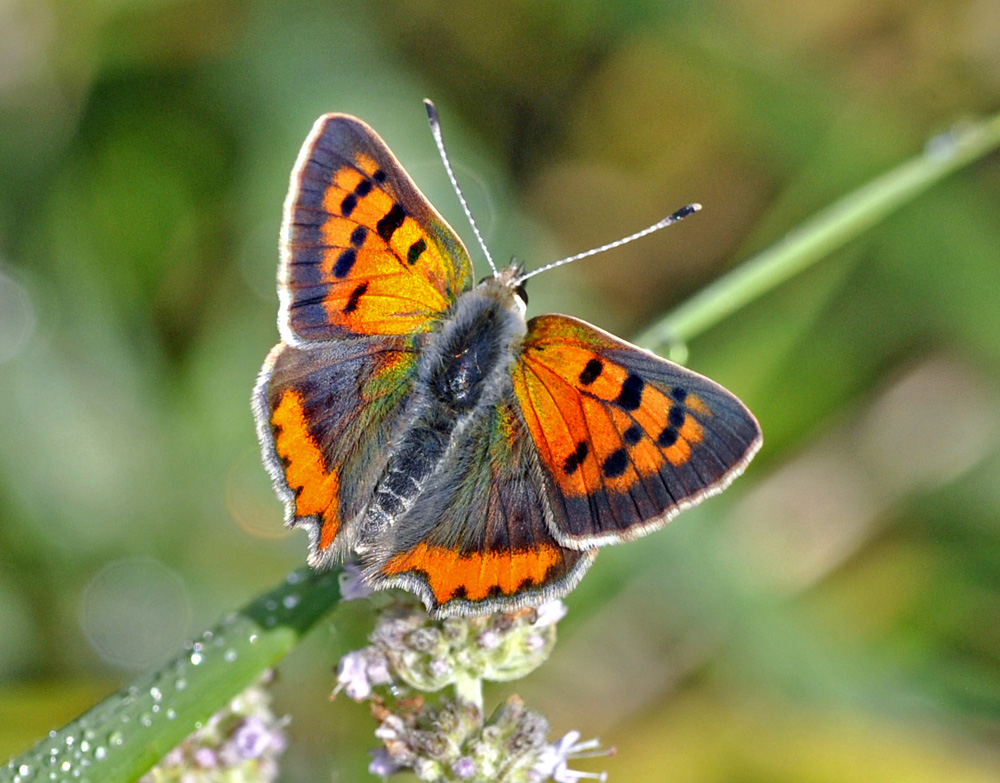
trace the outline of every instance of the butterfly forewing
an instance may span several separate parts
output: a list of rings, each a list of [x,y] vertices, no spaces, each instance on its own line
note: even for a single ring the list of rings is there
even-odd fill
[[[367,125],[349,116],[332,114],[319,118],[304,145],[292,176],[282,231],[282,260],[279,273],[282,301],[281,328],[287,342],[330,339],[348,336],[409,334],[429,331],[458,295],[472,287],[472,266],[463,244],[424,197],[379,137]]]
[[[531,320],[520,358],[513,368],[514,386],[519,405],[545,471],[553,507],[554,533],[564,545],[582,547],[597,546],[633,537],[659,527],[680,510],[725,487],[742,470],[760,445],[760,430],[754,417],[736,397],[710,380],[620,340],[584,322],[564,316],[546,315]]]

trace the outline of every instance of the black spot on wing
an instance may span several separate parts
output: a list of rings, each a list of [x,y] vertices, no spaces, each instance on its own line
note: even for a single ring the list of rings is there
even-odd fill
[[[603,370],[603,363],[599,360],[595,358],[588,361],[584,369],[579,376],[580,383],[586,386],[592,384],[601,374]]]
[[[567,475],[571,475],[578,469],[580,465],[587,456],[589,452],[589,447],[586,441],[580,441],[577,446],[576,450],[565,459],[563,466],[564,471]]]
[[[687,397],[688,393],[686,389],[680,386],[676,386],[671,389],[670,395],[678,404],[683,404]]]
[[[341,213],[344,217],[348,217],[352,214],[358,203],[358,199],[353,192],[346,195],[342,201],[340,207]]]
[[[624,449],[617,449],[606,458],[602,466],[602,471],[604,475],[610,478],[621,476],[627,469],[629,462],[627,454]]]
[[[640,407],[642,395],[645,383],[639,375],[630,373],[625,380],[616,401],[620,406],[626,410],[632,411]]]
[[[421,238],[412,243],[408,250],[407,257],[407,263],[412,266],[419,258],[427,248],[426,241],[422,238]]]
[[[632,424],[623,434],[623,438],[626,444],[631,446],[636,444],[641,440],[643,433],[642,428],[636,424]]]
[[[369,194],[373,188],[372,182],[367,179],[362,179],[354,189],[354,193],[358,198],[362,198]]]
[[[360,299],[365,293],[367,291],[369,284],[367,280],[354,288],[350,295],[347,303],[343,309],[343,313],[348,314],[353,312],[357,309]]]
[[[679,433],[675,426],[667,426],[659,435],[657,438],[657,444],[663,448],[668,448],[674,445],[677,441],[679,437]]]
[[[682,427],[686,419],[686,412],[682,406],[677,405],[670,408],[668,415],[668,421],[671,426],[678,428]]]
[[[376,224],[376,230],[380,237],[388,243],[394,233],[402,224],[406,218],[406,214],[402,206],[396,201],[390,209]]]
[[[377,183],[381,184],[385,182],[387,175],[383,170],[377,169],[372,175],[372,179]]]
[[[363,245],[369,231],[367,227],[359,224],[353,231],[350,238],[351,245],[356,248]]]
[[[346,277],[350,272],[356,261],[356,251],[353,247],[344,250],[340,255],[333,269],[334,277],[341,278]]]

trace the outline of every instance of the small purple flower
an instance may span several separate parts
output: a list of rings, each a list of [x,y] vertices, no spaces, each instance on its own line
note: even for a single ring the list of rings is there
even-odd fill
[[[337,677],[338,687],[343,689],[349,697],[357,701],[362,701],[371,694],[371,683],[367,674],[368,664],[365,650],[351,651],[342,657],[339,664]]]
[[[599,773],[579,772],[568,768],[568,760],[575,758],[584,758],[599,755],[610,755],[614,750],[598,751],[599,742],[595,739],[579,743],[580,732],[574,730],[569,732],[555,744],[547,746],[542,750],[538,760],[531,770],[531,780],[535,783],[539,783],[550,778],[558,783],[576,783],[584,779],[594,779],[602,782],[606,780],[606,772]]]
[[[393,677],[388,659],[381,651],[371,646],[368,650],[366,672],[369,682],[373,685],[383,685],[393,683]]]
[[[525,645],[530,652],[537,652],[543,649],[545,645],[545,640],[542,636],[535,634],[525,637]]]
[[[431,660],[428,665],[428,669],[432,677],[438,678],[442,678],[451,673],[453,666],[449,660],[440,658]]]
[[[387,750],[383,748],[370,751],[372,758],[367,769],[370,773],[381,777],[386,778],[402,769],[400,765],[396,764]]]
[[[339,578],[339,583],[341,594],[341,601],[348,601],[355,600],[366,597],[373,592],[369,585],[363,579],[360,568],[356,563],[348,563],[344,565],[343,570]]]
[[[486,630],[480,634],[477,640],[480,647],[485,650],[492,650],[497,648],[501,642],[501,637],[495,630]]]
[[[250,716],[238,727],[231,741],[242,759],[256,759],[271,745],[271,734],[268,728],[261,719],[255,716]]]
[[[195,750],[193,754],[193,761],[200,767],[204,769],[214,769],[218,764],[218,759],[216,753],[212,748],[204,747],[200,747]],[[178,765],[183,762],[183,755],[179,758],[168,757],[163,761],[168,764],[172,763]]]
[[[473,778],[477,773],[477,767],[475,762],[471,757],[463,756],[452,763],[451,770],[456,777],[462,780],[467,780]]]
[[[561,600],[556,599],[542,604],[536,608],[536,619],[534,624],[537,626],[544,626],[553,625],[565,617],[568,611],[566,607]]]

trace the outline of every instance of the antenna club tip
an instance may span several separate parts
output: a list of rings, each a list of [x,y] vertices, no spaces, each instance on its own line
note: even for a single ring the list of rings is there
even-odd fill
[[[692,203],[683,207],[675,212],[667,218],[668,221],[673,222],[679,221],[702,209],[702,205],[698,203]]]
[[[429,99],[425,98],[423,102],[426,111],[429,119],[432,121],[437,121],[438,117],[437,110],[434,103]]]

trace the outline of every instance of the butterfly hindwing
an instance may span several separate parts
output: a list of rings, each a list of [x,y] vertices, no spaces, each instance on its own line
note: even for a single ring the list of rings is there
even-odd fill
[[[254,397],[254,407],[264,459],[278,493],[286,505],[286,523],[290,526],[306,526],[310,532],[310,565],[316,565],[342,559],[355,545],[359,531],[358,520],[387,461],[392,436],[405,427],[405,412],[412,390],[417,351],[413,337],[394,337],[311,344],[298,348],[281,343],[273,349],[260,374]]]
[[[553,537],[543,478],[534,448],[509,389],[505,401],[485,409],[461,431],[430,488],[393,529],[367,574],[375,587],[400,586],[420,595],[430,610],[440,615],[509,611],[564,595],[578,582],[597,554],[561,546]]]
[[[427,332],[458,296],[472,286],[472,268],[465,246],[416,187],[394,156],[369,126],[352,117],[330,113],[317,120],[300,153],[292,177],[284,214],[279,275],[282,304],[279,323],[286,343],[373,334],[392,335]]]
[[[513,368],[515,393],[547,478],[553,509],[555,536],[566,546],[585,548],[632,538],[663,526],[675,513],[722,489],[741,472],[761,444],[760,428],[753,416],[736,397],[711,380],[618,339],[582,321],[565,316],[545,315],[530,320],[520,359]]]

